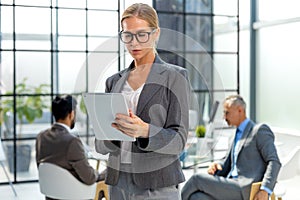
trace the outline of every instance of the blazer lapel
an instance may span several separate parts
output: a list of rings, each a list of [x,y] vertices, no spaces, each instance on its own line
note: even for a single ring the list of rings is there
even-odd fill
[[[113,90],[112,91],[112,92],[117,93],[121,93],[123,88],[123,86],[125,83],[128,77],[130,72],[134,65],[134,62],[132,62],[129,68],[119,75],[122,77],[117,81],[117,82]]]
[[[143,89],[140,95],[138,103],[137,111],[137,115],[139,115],[143,110],[143,109],[145,106],[159,89],[164,86],[165,88],[167,85],[166,81],[167,77],[162,75],[162,71],[163,72],[166,70],[164,66],[165,65],[161,59],[157,56],[156,56],[155,60],[152,66],[149,74]]]

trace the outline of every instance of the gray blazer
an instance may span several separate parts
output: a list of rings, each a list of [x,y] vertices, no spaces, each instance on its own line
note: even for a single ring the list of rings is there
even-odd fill
[[[189,89],[189,84],[186,70],[180,67],[163,62],[157,55],[139,98],[136,115],[149,124],[149,138],[138,138],[132,144],[132,164],[131,162],[133,180],[135,184],[145,189],[155,189],[179,184],[185,180],[181,167],[179,159],[179,155],[185,147],[188,131]],[[109,157],[106,180],[107,185],[116,185],[119,177],[120,163],[120,141],[103,141],[95,140],[96,152],[103,154],[109,153]],[[128,77],[130,71],[134,66],[133,62],[130,67],[108,78],[106,82],[106,92],[121,92],[124,84]]]
[[[89,163],[82,143],[80,139],[73,135],[69,133],[66,128],[58,124],[54,124],[52,127],[38,134],[36,141],[36,161],[38,166],[42,162],[48,162],[59,166],[66,169],[82,182],[86,184],[90,185],[96,182],[98,178],[98,173]]]
[[[276,182],[279,171],[281,167],[281,164],[277,154],[276,148],[274,144],[274,134],[268,126],[264,124],[260,125],[256,125],[253,121],[250,120],[245,129],[242,137],[240,141],[238,152],[237,163],[236,163],[239,176],[238,179],[240,186],[241,186],[244,199],[249,199],[250,191],[252,182],[262,181],[262,185],[272,190],[273,190]],[[233,158],[232,151],[233,145],[223,163],[221,163],[223,169],[215,174],[221,176],[226,177],[231,169],[231,165]]]

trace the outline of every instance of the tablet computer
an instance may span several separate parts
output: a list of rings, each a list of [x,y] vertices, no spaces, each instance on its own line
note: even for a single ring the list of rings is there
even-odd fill
[[[83,93],[82,95],[87,112],[90,122],[93,133],[94,132],[96,139],[101,140],[111,140],[130,141],[134,141],[136,138],[131,137],[112,127],[111,124],[114,122],[116,114],[119,113],[129,115],[128,109],[125,97],[120,93]]]

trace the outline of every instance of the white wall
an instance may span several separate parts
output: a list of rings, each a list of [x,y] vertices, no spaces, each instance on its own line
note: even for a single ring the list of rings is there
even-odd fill
[[[299,87],[300,83],[300,61],[299,56],[300,36],[300,21],[290,23],[280,24],[273,26],[258,28],[257,55],[257,120],[263,122],[268,122],[270,125],[285,128],[300,130],[300,108],[299,103],[300,95],[300,91]],[[282,20],[290,18],[299,18],[300,14],[297,8],[300,8],[300,2],[296,0],[281,1],[277,0],[270,0],[266,1],[259,1],[259,18],[262,20],[277,22],[276,20]]]

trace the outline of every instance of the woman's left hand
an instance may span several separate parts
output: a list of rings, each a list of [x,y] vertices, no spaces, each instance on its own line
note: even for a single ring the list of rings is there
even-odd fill
[[[132,137],[136,138],[140,137],[144,138],[148,138],[149,136],[149,124],[144,122],[144,121],[134,114],[133,114],[132,110],[129,109],[129,116],[122,114],[116,114],[115,122],[111,124],[113,125],[111,126],[119,130],[125,134]]]

